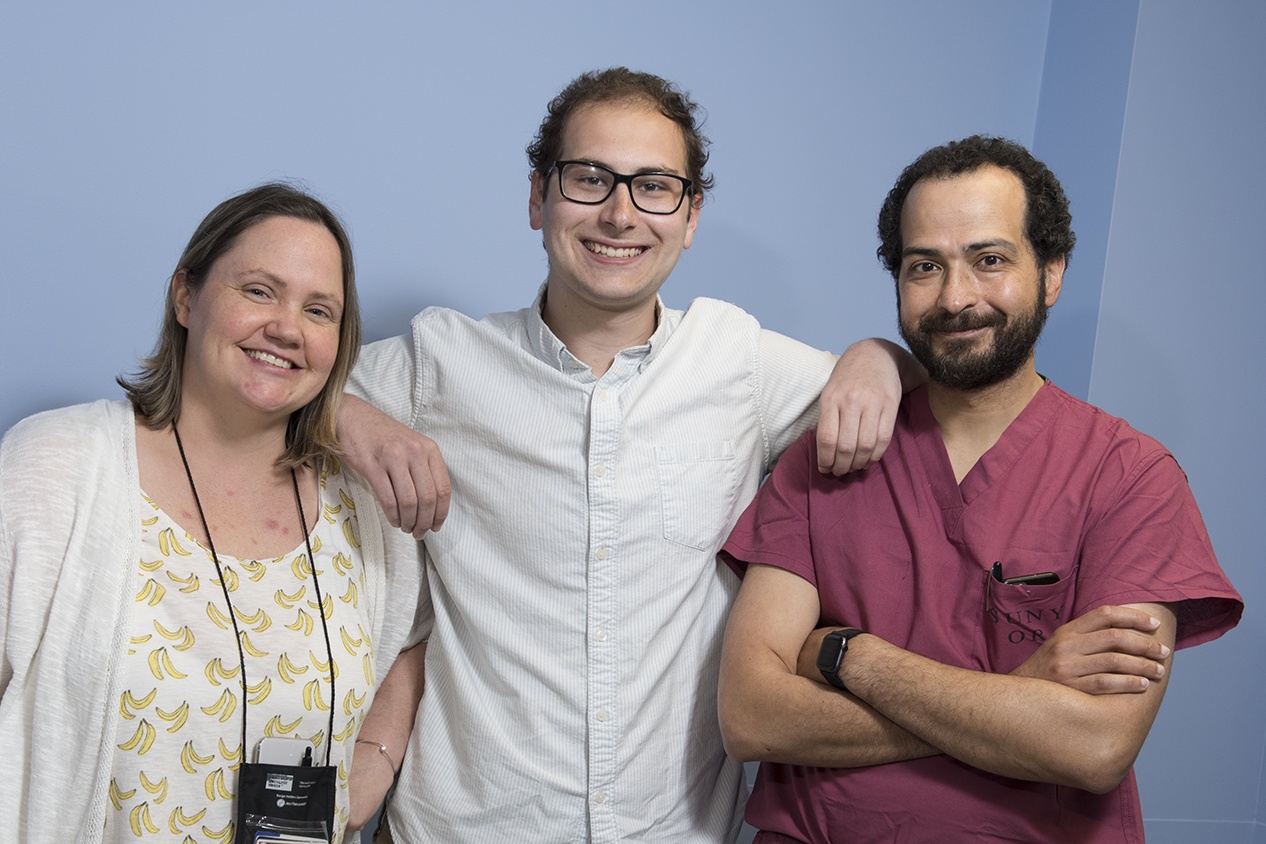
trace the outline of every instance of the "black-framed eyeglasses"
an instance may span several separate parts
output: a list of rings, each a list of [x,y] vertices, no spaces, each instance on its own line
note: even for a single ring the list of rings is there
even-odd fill
[[[564,198],[580,204],[597,205],[606,201],[620,184],[626,184],[635,207],[646,213],[669,216],[679,209],[686,195],[692,193],[693,184],[691,180],[668,173],[653,172],[628,175],[620,174],[600,165],[585,161],[567,160],[555,162],[552,169],[558,173],[560,191]]]

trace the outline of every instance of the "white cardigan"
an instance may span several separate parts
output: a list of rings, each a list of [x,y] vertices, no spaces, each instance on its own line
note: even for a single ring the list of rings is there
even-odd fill
[[[140,533],[139,488],[133,411],[127,402],[102,401],[38,414],[19,423],[0,442],[0,755],[6,774],[0,778],[0,841],[100,842],[102,835],[119,718],[120,674],[116,668],[130,637]],[[415,541],[387,525],[366,485],[354,478],[352,489],[358,515],[375,654],[376,679],[381,681],[397,652],[414,643],[411,635],[421,578]]]

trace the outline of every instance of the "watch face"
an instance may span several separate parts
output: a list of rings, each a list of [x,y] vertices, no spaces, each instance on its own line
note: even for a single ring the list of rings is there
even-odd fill
[[[824,638],[818,655],[817,664],[818,669],[829,679],[837,672],[846,647],[846,643],[842,635],[843,631],[833,631]]]
[[[848,640],[864,631],[854,628],[845,628],[828,633],[823,640],[817,659],[817,668],[827,682],[838,689],[845,690],[845,686],[838,673],[848,646]]]

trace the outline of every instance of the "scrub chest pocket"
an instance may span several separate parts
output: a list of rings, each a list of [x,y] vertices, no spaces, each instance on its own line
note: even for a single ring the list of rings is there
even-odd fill
[[[992,564],[986,562],[983,574],[982,633],[991,671],[995,673],[1009,673],[1031,656],[1058,627],[1072,619],[1076,569],[1069,565],[1068,554],[1022,552],[1015,557]],[[1022,582],[1036,576],[1035,580]]]

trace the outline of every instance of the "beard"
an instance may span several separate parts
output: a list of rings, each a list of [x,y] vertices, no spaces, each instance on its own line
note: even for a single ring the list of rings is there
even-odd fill
[[[1010,316],[996,312],[985,314],[964,312],[954,315],[941,312],[927,314],[912,327],[899,320],[900,333],[912,354],[927,370],[930,380],[942,386],[959,391],[971,391],[995,385],[1015,375],[1025,364],[1033,353],[1047,317],[1045,271],[1040,273],[1036,300],[1031,310]],[[973,351],[976,340],[941,340],[942,351],[938,354],[933,351],[933,338],[937,333],[970,330],[979,328],[993,328],[993,340],[989,346],[979,351]]]

